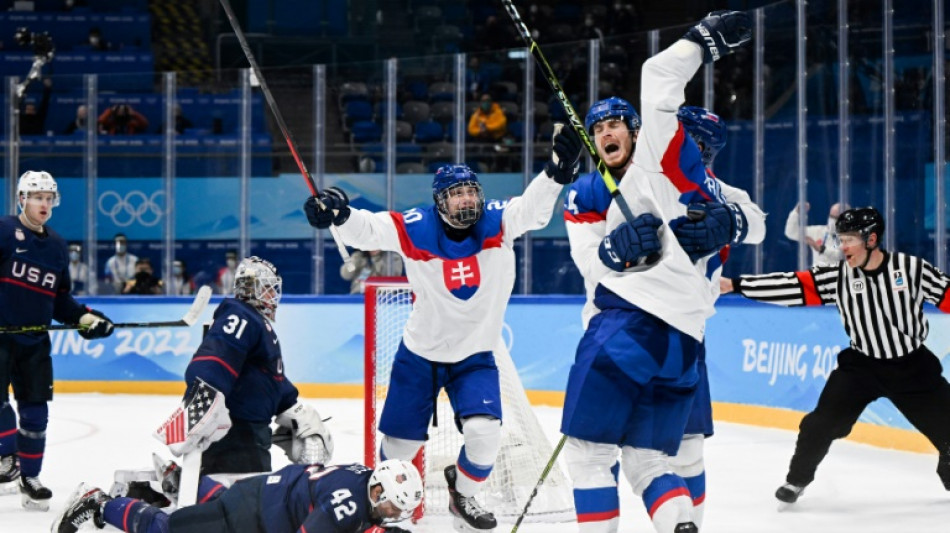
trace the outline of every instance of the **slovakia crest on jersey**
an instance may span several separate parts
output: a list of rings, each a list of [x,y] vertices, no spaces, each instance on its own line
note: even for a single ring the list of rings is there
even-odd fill
[[[467,300],[473,296],[480,286],[480,272],[478,262],[476,256],[471,256],[463,258],[443,260],[443,277],[446,288],[456,297],[463,300]]]

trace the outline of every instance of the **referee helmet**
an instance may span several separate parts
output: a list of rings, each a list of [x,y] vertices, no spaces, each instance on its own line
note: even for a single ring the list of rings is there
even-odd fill
[[[877,234],[878,245],[883,237],[883,233],[885,229],[885,222],[883,217],[879,211],[873,207],[862,207],[847,210],[840,215],[835,225],[837,234],[848,233],[859,233],[866,244],[871,233]]]

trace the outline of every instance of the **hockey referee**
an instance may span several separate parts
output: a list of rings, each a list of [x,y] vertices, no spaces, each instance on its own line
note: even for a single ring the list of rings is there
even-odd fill
[[[813,267],[809,271],[743,276],[735,280],[722,278],[722,293],[734,291],[748,298],[785,306],[836,304],[851,345],[838,354],[838,366],[831,373],[814,410],[803,418],[785,484],[776,491],[776,499],[793,504],[813,479],[817,468],[835,439],[846,437],[867,405],[881,397],[887,398],[939,451],[937,473],[946,489],[950,491],[950,384],[943,376],[939,359],[923,344],[928,334],[928,324],[923,312],[925,299],[950,314],[950,278],[923,259],[898,252],[891,253],[880,248],[885,225],[882,215],[873,206],[847,210],[838,218],[836,228],[844,260],[835,265]]]

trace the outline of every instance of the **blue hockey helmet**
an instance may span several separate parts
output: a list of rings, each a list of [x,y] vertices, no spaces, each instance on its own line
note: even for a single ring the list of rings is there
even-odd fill
[[[682,106],[677,114],[686,131],[696,143],[702,145],[702,159],[705,166],[711,165],[717,154],[726,144],[726,127],[724,121],[717,115],[702,107],[694,106]]]
[[[453,227],[464,228],[476,223],[480,218],[484,209],[485,199],[484,194],[476,173],[466,165],[444,165],[437,170],[434,177],[432,186],[433,192],[433,198],[443,219]],[[453,194],[453,190],[460,191],[462,187],[469,187],[475,189],[477,196],[476,206],[460,208],[453,213],[449,210],[448,200]]]
[[[627,101],[618,97],[610,97],[599,101],[592,105],[585,118],[585,128],[589,135],[593,135],[592,129],[595,124],[601,121],[611,118],[621,118],[626,124],[630,131],[635,131],[639,129],[642,123],[640,117],[632,105]]]

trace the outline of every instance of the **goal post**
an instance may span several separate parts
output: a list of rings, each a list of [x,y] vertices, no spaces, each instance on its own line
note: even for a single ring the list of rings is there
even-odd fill
[[[553,447],[547,438],[530,404],[504,340],[500,337],[493,352],[499,372],[503,418],[501,445],[493,471],[477,496],[478,500],[500,520],[513,522],[521,513],[553,452]],[[364,451],[366,464],[373,467],[377,461],[380,435],[377,429],[377,424],[387,392],[392,362],[402,337],[404,327],[411,311],[413,298],[409,284],[401,278],[370,278],[365,285],[365,387],[364,403],[365,445]],[[426,490],[424,514],[446,514],[448,510],[448,493],[442,470],[456,461],[463,439],[454,422],[454,416],[447,395],[442,390],[437,401],[438,427],[429,426],[428,439],[414,462],[422,474]],[[560,522],[575,520],[571,486],[560,467],[555,465],[536,495],[525,518],[526,522]]]

